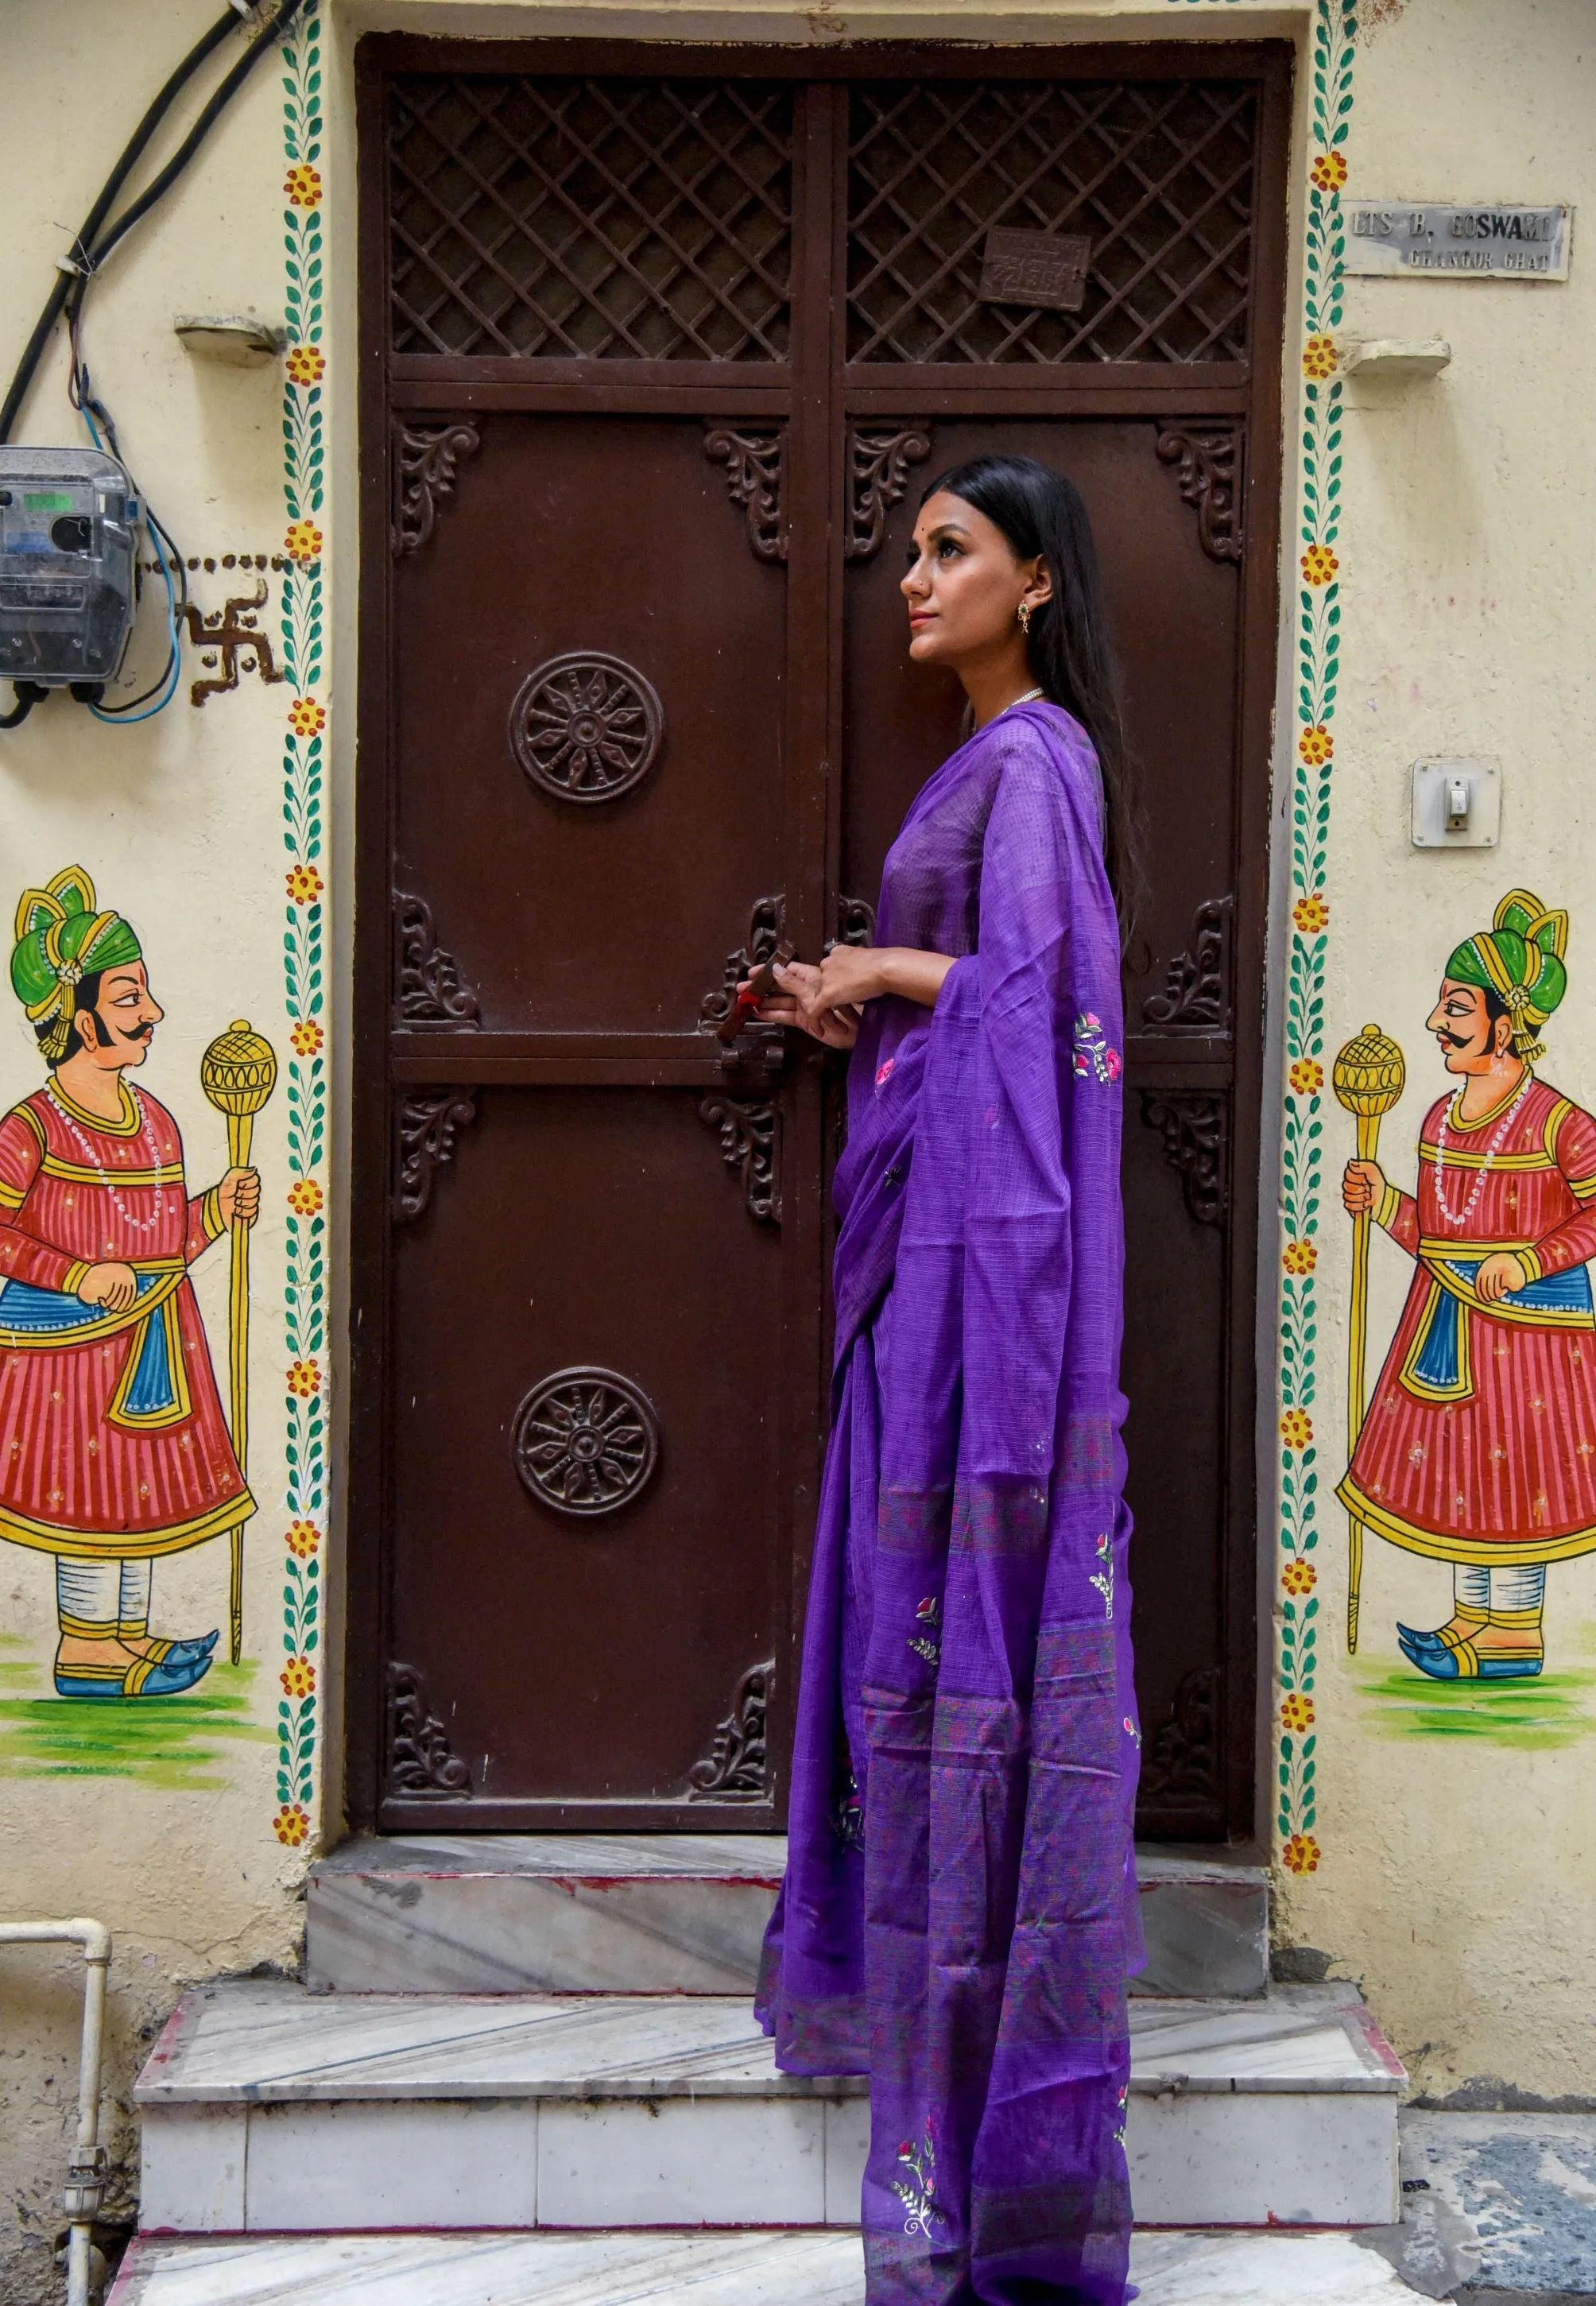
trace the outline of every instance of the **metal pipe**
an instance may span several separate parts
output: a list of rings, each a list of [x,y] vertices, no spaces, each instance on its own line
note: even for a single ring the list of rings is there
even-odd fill
[[[77,2135],[64,2191],[64,2207],[69,2224],[67,2306],[90,2306],[90,2248],[93,2221],[100,2208],[106,2186],[106,2150],[98,2139],[107,1978],[111,1950],[110,1934],[100,1922],[82,1917],[59,1921],[0,1923],[0,1944],[73,1943],[81,1949],[85,1964],[84,2009],[80,2062]]]

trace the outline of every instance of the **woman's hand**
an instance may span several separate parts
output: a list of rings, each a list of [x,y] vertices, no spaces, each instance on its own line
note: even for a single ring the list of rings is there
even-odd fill
[[[260,1174],[252,1168],[231,1168],[224,1176],[218,1188],[218,1212],[225,1225],[230,1226],[235,1220],[248,1226],[255,1222],[259,1215],[260,1187]]]
[[[859,1004],[881,989],[873,983],[866,991],[842,989],[857,986],[862,973],[846,964],[871,958],[867,951],[839,945],[820,965],[798,961],[774,964],[774,972],[782,990],[760,1004],[756,1012],[761,1021],[798,1028],[829,1047],[851,1048],[858,1037],[860,1017]]]
[[[1508,1293],[1523,1289],[1528,1285],[1528,1274],[1520,1259],[1511,1252],[1500,1252],[1489,1257],[1479,1268],[1475,1277],[1475,1289],[1481,1299],[1487,1303],[1495,1303]]]
[[[132,1267],[123,1262],[102,1262],[91,1266],[80,1281],[76,1293],[82,1302],[117,1312],[126,1311],[135,1303],[138,1294],[137,1278]]]
[[[1349,1215],[1356,1216],[1378,1209],[1387,1191],[1387,1180],[1378,1165],[1370,1161],[1355,1160],[1347,1164],[1344,1169],[1342,1191],[1344,1207]]]
[[[774,966],[783,991],[760,1005],[761,1021],[798,1027],[830,1046],[850,1047],[857,1038],[862,1004],[871,999],[892,994],[929,1009],[935,1006],[953,958],[912,948],[867,947],[837,944],[819,965],[801,962]]]

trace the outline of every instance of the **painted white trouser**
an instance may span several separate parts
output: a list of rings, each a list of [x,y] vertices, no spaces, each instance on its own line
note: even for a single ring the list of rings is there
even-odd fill
[[[62,1633],[83,1638],[142,1637],[147,1634],[153,1566],[148,1559],[88,1559],[56,1556],[57,1615]]]
[[[1501,1612],[1541,1611],[1543,1603],[1546,1576],[1545,1564],[1505,1564],[1490,1567],[1455,1563],[1455,1600],[1472,1610]]]

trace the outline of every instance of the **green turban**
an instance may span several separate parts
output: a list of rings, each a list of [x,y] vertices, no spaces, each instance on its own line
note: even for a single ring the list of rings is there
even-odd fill
[[[98,910],[94,884],[81,867],[72,867],[56,875],[44,890],[25,890],[17,909],[11,969],[13,988],[36,1028],[49,1022],[49,1029],[40,1039],[46,1056],[58,1062],[68,1051],[77,986],[83,977],[140,960],[142,952],[135,931],[117,913]]]
[[[1515,889],[1497,907],[1491,930],[1479,933],[1456,948],[1447,964],[1446,976],[1498,995],[1512,1018],[1512,1049],[1528,1064],[1545,1054],[1536,1034],[1565,996],[1567,982],[1565,962],[1569,918],[1566,910],[1547,910],[1532,893]]]

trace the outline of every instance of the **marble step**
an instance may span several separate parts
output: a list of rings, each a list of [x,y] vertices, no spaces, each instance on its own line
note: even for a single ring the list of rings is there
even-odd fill
[[[858,2233],[655,2233],[305,2236],[215,2241],[136,2239],[123,2263],[110,2306],[865,2306],[862,2255]],[[1131,2265],[1143,2306],[1409,2306],[1416,2294],[1382,2258],[1340,2234],[1210,2234],[1189,2231],[1136,2234]]]
[[[136,2086],[144,2142],[141,2217],[146,2230],[179,2233],[673,2225],[824,2227],[856,2224],[868,2124],[863,2079],[781,2076],[744,1998],[700,1996],[313,1996],[291,1984],[240,1980],[190,1992],[160,2037]],[[1396,2109],[1403,2071],[1351,1986],[1283,1988],[1262,2002],[1135,2003],[1128,2147],[1138,2219],[1170,2225],[1348,2225],[1388,2223],[1396,2216]]]
[[[785,1839],[768,1835],[513,1836],[355,1838],[314,1865],[308,1889],[306,1970],[312,1990],[355,1993],[750,1992],[756,1977],[760,1944],[785,1861]],[[1261,1996],[1267,1985],[1268,1893],[1267,1871],[1217,1854],[1140,1852],[1141,1912],[1150,1961],[1136,1990],[1153,1996]]]

